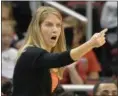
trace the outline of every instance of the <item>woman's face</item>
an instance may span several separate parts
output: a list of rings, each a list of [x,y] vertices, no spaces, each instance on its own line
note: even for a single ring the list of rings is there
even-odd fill
[[[106,84],[108,83],[104,84],[100,84],[99,88],[97,94],[98,92],[97,96],[99,95],[102,96],[118,96],[118,91],[117,86],[113,83]]]
[[[55,46],[57,42],[61,32],[62,26],[61,28],[62,22],[57,16],[53,14],[49,14],[42,23],[41,26],[40,30],[41,28],[41,33],[43,37],[45,44],[47,48],[51,48]]]

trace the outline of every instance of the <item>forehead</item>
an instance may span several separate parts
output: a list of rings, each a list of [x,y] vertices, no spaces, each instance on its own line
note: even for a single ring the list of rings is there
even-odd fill
[[[54,23],[62,23],[62,22],[59,17],[60,16],[58,16],[55,14],[48,14],[48,15],[44,20],[45,23],[49,23],[47,22]]]
[[[113,83],[103,83],[105,84],[100,84],[98,91],[99,90],[117,90],[117,86]]]

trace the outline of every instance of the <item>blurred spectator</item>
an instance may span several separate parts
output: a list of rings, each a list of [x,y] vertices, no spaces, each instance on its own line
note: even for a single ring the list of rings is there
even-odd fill
[[[14,33],[14,29],[12,24],[10,23],[12,22],[4,21],[2,23],[2,76],[3,76],[9,79],[12,79],[13,72],[14,68],[17,55],[17,50],[13,48],[10,47],[11,44],[13,39],[14,34],[12,33]]]
[[[13,32],[14,36],[11,44],[11,47],[14,47],[15,44],[18,39],[18,37],[16,33],[15,28],[17,24],[15,20],[14,21],[13,11],[13,7],[11,2],[9,1],[2,1],[2,5],[1,3],[2,7],[2,12],[1,10],[2,14],[1,12],[2,16],[0,17],[2,17],[2,21],[10,22],[10,25],[11,23],[14,27],[14,34]]]
[[[118,24],[117,22],[118,16],[117,12],[118,14],[118,9],[117,2],[113,1],[115,2],[111,2],[107,1],[107,3],[106,1],[103,7],[103,9],[101,13],[101,20],[100,18],[101,23],[101,27],[103,28],[107,28],[109,29],[106,35],[106,44],[102,47],[102,51],[105,52],[101,55],[103,55],[102,58],[102,64],[103,64],[102,66],[104,71],[102,72],[103,76],[108,76],[117,75],[118,77],[118,69],[117,71],[118,67],[118,28],[117,24]]]
[[[98,62],[96,57],[93,51],[91,51],[89,52],[79,60],[77,62],[76,61],[74,65],[71,65],[66,68],[63,75],[64,77],[62,82],[68,84],[85,84],[88,83],[86,84],[90,83],[88,84],[96,83],[91,81],[98,80],[99,78],[99,73],[101,70],[100,65],[99,67],[99,62]],[[81,81],[77,78],[81,78],[82,81]],[[74,72],[75,71],[77,72]]]
[[[112,80],[106,79],[108,80],[101,81],[96,84],[93,90],[93,96],[118,96],[118,87],[116,83],[117,82],[115,82]]]
[[[118,18],[117,14],[117,10],[118,12],[117,7],[117,3],[115,0],[114,2],[112,1],[113,2],[108,1],[106,2],[105,3],[103,7],[101,14],[101,18],[100,23],[101,21],[101,27],[104,28],[113,28],[117,27],[118,22],[117,24],[117,16]]]
[[[1,96],[11,96],[12,90],[11,92],[12,88],[12,82],[11,80],[12,78],[15,65],[15,63],[17,55],[17,50],[11,47],[10,46],[14,38],[14,22],[6,20],[7,21],[2,21],[2,76],[1,80],[2,80],[1,86],[2,84],[1,89],[3,95]]]
[[[1,17],[2,15],[2,21],[5,20],[13,20],[12,7],[12,6],[11,2],[8,2],[2,1],[2,5],[1,3],[2,7],[2,11],[0,12],[2,12]]]
[[[94,51],[90,50],[92,51],[89,52],[81,58],[76,62],[73,63],[75,64],[72,64],[66,67],[63,74],[63,79],[61,81],[62,84],[89,84],[87,83],[91,84],[96,82],[91,82],[89,81],[94,81],[95,79],[95,81],[99,79],[99,73],[101,70],[101,68],[98,60],[97,59],[96,55],[95,55]],[[72,35],[70,35],[72,39],[71,43],[66,42],[68,43],[67,44],[70,48],[74,48],[80,45],[85,41],[84,34],[85,29],[85,25],[80,22],[74,18],[72,17],[67,17],[66,20],[69,20],[65,22],[69,22],[64,26],[66,27],[70,27],[68,28],[72,27],[72,30],[69,30],[68,32],[72,31],[71,32],[71,34],[74,34]],[[65,40],[67,40],[70,38],[66,37],[67,38],[69,38]],[[67,33],[66,31],[66,35],[67,37]],[[66,30],[67,32],[67,28]],[[68,45],[69,44],[71,45]]]
[[[74,75],[75,72],[73,71],[76,71],[76,72],[81,78],[83,82],[80,83],[85,83],[87,79],[99,79],[99,71],[101,70],[100,65],[96,57],[94,52],[92,51],[91,51],[89,52],[74,64],[70,65],[70,67],[69,67],[66,68],[64,73],[64,77],[62,81],[63,83],[69,83],[78,84],[81,82],[77,81],[73,81],[72,78]],[[69,23],[74,25],[72,26],[73,28],[72,35],[73,33],[73,39],[71,45],[68,45],[72,48],[74,48],[82,44],[83,42],[82,40],[84,36],[84,30],[86,30],[82,28],[84,28],[83,26],[85,25],[81,25],[81,24],[80,22],[80,26],[78,22],[75,18],[71,17],[68,17],[70,18],[67,20],[72,21]],[[73,68],[77,70],[73,70],[72,69],[72,68],[71,67],[73,66],[75,67]],[[78,76],[76,77],[75,75],[76,79],[73,78],[75,80],[77,80]],[[71,75],[69,71],[72,70],[72,73],[71,71]],[[64,79],[64,82],[63,81]],[[65,81],[66,80],[68,81]],[[71,82],[68,82],[69,81]]]

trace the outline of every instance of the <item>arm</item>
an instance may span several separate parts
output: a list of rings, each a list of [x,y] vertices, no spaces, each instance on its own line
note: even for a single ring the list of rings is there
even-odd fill
[[[30,66],[37,67],[44,67],[51,68],[62,67],[72,63],[73,62],[75,62],[72,60],[77,60],[82,56],[93,48],[95,47],[99,47],[103,45],[105,43],[104,32],[108,31],[106,30],[104,30],[100,33],[98,33],[93,36],[90,40],[79,47],[73,49],[69,51],[67,51],[60,53],[50,53],[43,49],[35,47],[28,48],[26,51],[24,51],[22,55],[23,61],[22,63],[29,64],[29,63],[33,64]],[[22,61],[21,59],[20,63]],[[29,66],[28,64],[27,66]]]
[[[76,70],[76,66],[75,68],[76,64],[76,62],[74,62],[74,63],[68,66],[67,69],[68,67],[70,77],[72,84],[83,84],[84,83],[82,79],[79,75]]]
[[[70,55],[73,60],[77,60],[88,52],[93,48],[102,46],[105,42],[105,36],[104,38],[105,32],[108,30],[106,29],[105,29],[99,33],[95,33],[91,39],[85,43],[78,47],[71,50]]]
[[[70,51],[67,51],[59,53],[50,53],[43,49],[36,47],[30,47],[26,48],[26,51],[22,53],[22,54],[18,61],[26,65],[24,65],[22,66],[29,67],[29,66],[35,68],[41,67],[39,68],[43,67],[48,68],[52,68],[61,67],[69,64],[73,62],[73,61],[70,56]]]

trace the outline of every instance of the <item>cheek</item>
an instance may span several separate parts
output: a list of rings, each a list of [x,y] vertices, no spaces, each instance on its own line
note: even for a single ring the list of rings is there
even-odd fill
[[[41,27],[41,31],[40,29],[43,39],[45,39],[43,40],[47,42],[48,41],[49,33],[49,29],[45,27]]]
[[[43,23],[40,28],[41,30],[42,35],[49,34],[50,30],[50,28],[46,27]]]
[[[59,37],[62,31],[61,28],[59,29],[58,30],[58,35]]]

